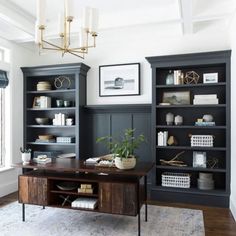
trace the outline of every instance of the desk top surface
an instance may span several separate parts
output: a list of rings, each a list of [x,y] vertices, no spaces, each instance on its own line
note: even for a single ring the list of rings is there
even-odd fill
[[[75,159],[61,159],[57,158],[50,163],[44,164],[38,164],[32,161],[28,164],[19,163],[11,165],[14,167],[30,169],[35,169],[33,168],[48,170],[61,171],[72,172],[76,172],[99,173],[115,174],[122,175],[143,176],[147,175],[147,173],[151,170],[154,165],[154,163],[137,161],[137,164],[135,168],[130,170],[121,170],[117,168],[113,167],[98,167],[94,165],[89,164],[86,165],[83,161]]]

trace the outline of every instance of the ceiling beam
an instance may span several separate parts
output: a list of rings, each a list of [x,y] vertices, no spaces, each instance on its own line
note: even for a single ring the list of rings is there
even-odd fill
[[[34,34],[34,27],[35,17],[34,17],[22,9],[11,2],[9,1],[0,0],[0,18],[6,22],[9,23],[15,27],[16,27],[26,33],[33,36]]]
[[[183,34],[192,34],[193,32],[193,4],[192,0],[179,0],[179,7],[180,13],[182,20],[182,26]]]

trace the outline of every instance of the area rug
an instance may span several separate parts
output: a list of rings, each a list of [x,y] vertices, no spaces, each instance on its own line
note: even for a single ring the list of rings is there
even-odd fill
[[[21,204],[15,202],[0,208],[0,235],[3,236],[133,236],[137,235],[137,217],[123,216],[71,210],[46,207],[46,209],[42,209],[42,207],[30,205],[26,205],[26,221],[22,222]],[[144,222],[144,206],[141,211],[141,236],[204,236],[204,224],[202,211],[189,209],[156,206],[148,205],[148,222]]]

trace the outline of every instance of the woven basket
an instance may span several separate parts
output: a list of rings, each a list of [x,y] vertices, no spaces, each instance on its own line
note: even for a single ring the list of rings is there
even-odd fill
[[[162,175],[162,186],[167,187],[185,188],[190,188],[190,174],[186,173],[180,173],[164,172]]]

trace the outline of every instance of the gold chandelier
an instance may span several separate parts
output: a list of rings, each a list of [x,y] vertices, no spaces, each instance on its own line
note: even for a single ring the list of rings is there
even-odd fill
[[[83,16],[81,21],[81,25],[79,33],[78,47],[71,47],[71,24],[73,21],[74,17],[72,13],[73,7],[72,0],[64,0],[64,12],[59,14],[59,36],[61,41],[58,45],[49,41],[45,39],[44,34],[46,28],[45,21],[46,0],[37,0],[37,19],[35,27],[35,43],[38,44],[40,53],[42,49],[60,51],[63,57],[67,53],[71,54],[84,59],[84,55],[88,53],[88,49],[96,47],[96,42],[98,23],[98,10],[94,8],[86,7],[83,10]]]

